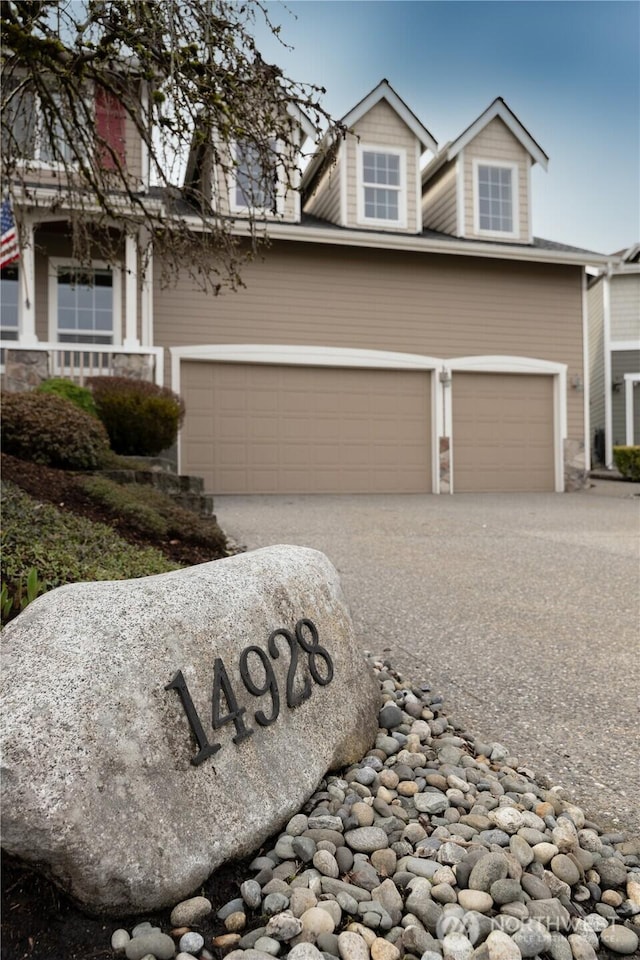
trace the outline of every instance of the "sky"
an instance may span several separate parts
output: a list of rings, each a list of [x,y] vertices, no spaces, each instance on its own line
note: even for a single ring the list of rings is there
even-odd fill
[[[277,41],[263,25],[257,24],[254,33],[264,59],[279,65],[288,77],[327,88],[322,104],[339,119],[385,77],[441,145],[457,136],[500,95],[551,159],[546,173],[538,164],[532,169],[533,235],[607,254],[640,242],[640,0],[535,0],[488,2],[481,0],[332,0],[267,0],[268,13],[292,51]]]

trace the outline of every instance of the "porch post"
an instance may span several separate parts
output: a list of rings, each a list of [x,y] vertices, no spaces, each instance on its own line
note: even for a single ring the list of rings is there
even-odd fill
[[[26,219],[21,223],[20,233],[21,255],[19,263],[19,271],[20,293],[18,314],[19,328],[19,335],[18,344],[20,348],[26,348],[37,345],[35,305],[35,268],[34,245],[34,226],[32,220]]]
[[[634,446],[634,388],[640,380],[640,376],[632,374],[624,374],[625,401],[625,442],[627,446]]]
[[[127,234],[125,244],[125,335],[123,344],[125,348],[136,348],[140,346],[140,341],[137,334],[137,305],[138,283],[138,246],[136,237]]]
[[[141,309],[141,342],[143,346],[153,346],[153,243],[149,240],[142,254]]]

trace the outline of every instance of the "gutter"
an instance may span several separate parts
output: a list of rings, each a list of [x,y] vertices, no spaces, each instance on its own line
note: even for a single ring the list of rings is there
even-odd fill
[[[443,254],[515,261],[552,263],[578,266],[593,265],[608,268],[611,258],[604,254],[590,253],[578,254],[574,252],[548,250],[521,245],[497,245],[477,241],[471,247],[468,241],[440,240],[418,236],[399,235],[320,227],[303,227],[295,224],[271,223],[265,226],[265,234],[270,239],[317,243],[332,245],[410,252]],[[236,221],[232,229],[233,235],[250,237],[257,230]]]

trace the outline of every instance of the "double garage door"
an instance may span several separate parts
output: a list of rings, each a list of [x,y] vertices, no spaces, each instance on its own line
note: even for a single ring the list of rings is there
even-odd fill
[[[422,493],[431,491],[431,452],[430,373],[422,371],[410,371],[255,364],[187,362],[182,364],[182,391],[187,411],[182,437],[182,471],[204,476],[206,489],[214,493]]]
[[[427,493],[432,491],[433,426],[430,371],[183,361],[181,372],[182,391],[187,411],[181,439],[183,472],[204,476],[206,490],[217,494],[278,493]],[[551,376],[474,373],[454,373],[452,389],[454,491],[554,490],[553,389]]]

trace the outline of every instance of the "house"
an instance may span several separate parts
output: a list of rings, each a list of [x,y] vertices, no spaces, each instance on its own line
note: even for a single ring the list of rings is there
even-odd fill
[[[631,247],[614,255],[616,261],[606,269],[598,270],[590,279],[587,292],[591,391],[590,402],[590,415],[594,441],[592,462],[611,468],[613,464],[613,446],[640,444],[640,243]]]
[[[186,277],[161,292],[151,250],[140,256],[144,238],[127,237],[120,267],[95,260],[92,284],[75,274],[60,212],[41,219],[33,207],[21,211],[31,237],[15,275],[3,277],[3,297],[15,303],[3,328],[7,380],[13,386],[43,374],[30,363],[79,377],[99,357],[105,370],[152,376],[184,395],[187,414],[179,445],[180,470],[205,476],[206,488],[215,493],[267,493],[561,491],[582,483],[590,461],[589,386],[585,267],[606,268],[609,258],[531,236],[531,169],[535,162],[546,168],[547,154],[499,97],[458,138],[442,147],[385,79],[342,118],[349,135],[337,142],[321,141],[300,181],[258,164],[249,144],[228,144],[236,159],[236,177],[223,178],[215,168],[203,171],[203,156],[187,163],[186,196],[192,176],[211,190],[210,202],[232,215],[239,239],[250,232],[245,213],[257,209],[271,238],[268,250],[243,268],[244,289],[212,297],[197,290]],[[300,139],[310,132],[300,117]]]

